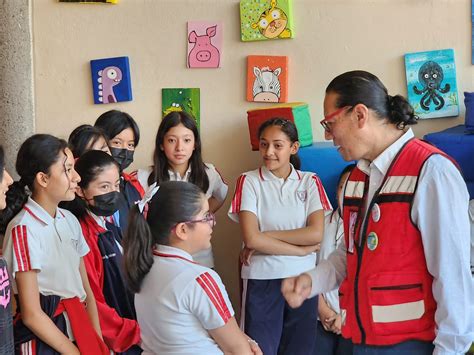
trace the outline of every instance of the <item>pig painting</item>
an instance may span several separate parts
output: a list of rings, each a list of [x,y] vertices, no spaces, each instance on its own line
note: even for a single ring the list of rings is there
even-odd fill
[[[196,26],[189,26],[194,23],[188,22],[188,49],[187,68],[216,68],[220,67],[220,44],[222,37],[219,26],[215,24],[207,27],[200,31]],[[203,25],[200,21],[199,24]]]

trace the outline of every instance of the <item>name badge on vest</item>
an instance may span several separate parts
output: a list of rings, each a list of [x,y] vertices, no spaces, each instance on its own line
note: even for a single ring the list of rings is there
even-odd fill
[[[375,250],[377,248],[378,244],[378,237],[376,233],[375,232],[371,232],[367,237],[367,248],[371,251]]]
[[[358,212],[350,212],[349,219],[349,235],[348,237],[349,243],[347,247],[347,251],[350,253],[354,252],[355,227],[356,225]]]
[[[307,197],[307,191],[303,190],[299,190],[301,191],[297,191],[297,196],[300,201],[304,203],[306,201]]]

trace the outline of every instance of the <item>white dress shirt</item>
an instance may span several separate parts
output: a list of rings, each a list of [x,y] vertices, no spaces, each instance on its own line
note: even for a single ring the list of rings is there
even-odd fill
[[[437,309],[435,315],[436,328],[435,349],[434,354],[464,354],[474,339],[474,286],[470,271],[470,250],[469,246],[470,228],[468,211],[469,197],[465,182],[457,168],[447,159],[440,155],[433,155],[426,162],[421,171],[411,211],[411,216],[421,233],[428,270],[433,277],[433,295],[437,303]],[[312,279],[312,289],[310,297],[337,288],[346,276],[346,247],[344,241],[340,246],[327,260],[323,261],[314,269],[308,272]],[[415,136],[410,128],[406,133],[384,151],[373,161],[359,160],[357,167],[370,177],[368,195],[368,202],[372,199],[396,155],[406,142]]]

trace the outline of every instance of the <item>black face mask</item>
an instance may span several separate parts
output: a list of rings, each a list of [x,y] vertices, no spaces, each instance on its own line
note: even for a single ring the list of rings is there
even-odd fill
[[[113,215],[119,208],[123,201],[123,197],[121,193],[117,191],[113,191],[102,195],[94,196],[93,199],[96,206],[89,205],[89,209],[98,216],[105,216],[105,217]]]
[[[126,149],[116,148],[111,147],[113,148],[110,148],[112,156],[119,165],[120,167],[120,171],[122,171],[126,169],[133,161],[134,151]]]

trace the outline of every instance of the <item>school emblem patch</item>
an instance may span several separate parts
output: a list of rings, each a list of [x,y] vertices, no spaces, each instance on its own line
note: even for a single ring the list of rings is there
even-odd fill
[[[305,190],[301,191],[297,191],[297,195],[298,199],[302,202],[305,202],[307,198],[307,191]]]

